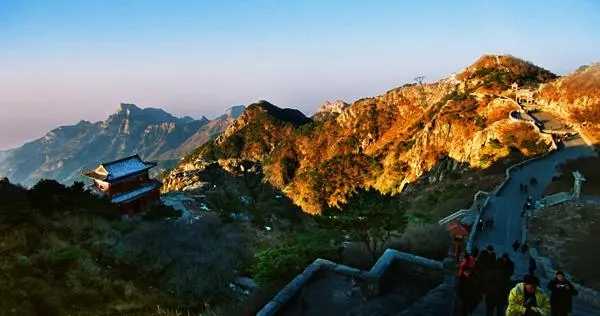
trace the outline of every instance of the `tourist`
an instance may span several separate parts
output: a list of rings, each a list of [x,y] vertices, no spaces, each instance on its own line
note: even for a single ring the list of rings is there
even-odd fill
[[[514,252],[517,252],[519,250],[520,246],[520,242],[519,240],[515,240],[512,245]]]
[[[477,258],[479,255],[479,248],[477,246],[473,246],[472,248],[472,252],[471,253],[474,258]]]
[[[530,182],[530,184],[534,186],[537,185],[538,182],[536,178],[535,177],[531,177]]]
[[[499,308],[505,309],[508,303],[508,295],[512,286],[512,276],[514,272],[514,264],[507,253],[504,253],[498,260],[498,267],[500,268],[502,277],[500,283],[499,283],[502,288],[502,293],[501,300],[499,304]]]
[[[467,268],[468,269],[473,269],[475,266],[475,259],[472,255],[468,254],[466,254],[464,258],[459,267],[458,277],[459,276],[461,276]]]
[[[534,276],[526,275],[522,283],[518,283],[510,292],[508,300],[508,307],[506,312],[506,316],[546,316],[550,315],[550,303],[547,297],[538,287],[538,280]]]
[[[500,267],[503,273],[504,280],[505,279],[511,280],[509,279],[511,278],[514,271],[514,262],[512,261],[507,253],[503,253],[503,254],[498,260],[499,267]]]
[[[485,274],[485,278],[482,283],[483,291],[485,296],[486,316],[492,316],[496,315],[499,316],[504,315],[505,298],[508,293],[505,291],[504,282],[504,273],[500,264],[500,262],[495,262],[490,266],[489,266]]]
[[[572,297],[578,294],[573,285],[566,278],[562,271],[557,271],[555,274],[555,278],[549,282],[548,287],[551,293],[551,299],[550,297],[551,307],[551,316],[567,316],[571,314],[572,308]]]
[[[528,270],[530,275],[535,275],[536,267],[537,269],[537,264],[533,256],[529,255],[529,261],[528,266],[529,264]]]
[[[481,298],[481,290],[479,281],[477,277],[473,272],[472,268],[466,268],[458,279],[457,287],[458,303],[459,315],[463,316],[472,315],[479,302]]]
[[[526,243],[522,243],[521,246],[521,251],[523,254],[527,253],[529,249],[527,243],[525,242]]]
[[[477,266],[479,270],[484,271],[488,268],[492,266],[496,261],[496,256],[493,245],[488,245],[481,253],[479,257],[477,258],[476,262],[476,266]]]

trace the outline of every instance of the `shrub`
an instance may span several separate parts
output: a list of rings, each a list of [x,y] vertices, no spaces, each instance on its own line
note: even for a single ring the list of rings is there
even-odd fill
[[[0,202],[0,223],[7,224],[14,224],[26,222],[30,219],[32,210],[29,200],[27,197],[27,190],[19,186],[11,184],[6,178],[0,179]]]
[[[474,121],[477,127],[478,126],[480,128],[485,128],[486,126],[486,118],[480,115],[476,115],[474,118]]]
[[[43,179],[41,180],[29,190],[30,201],[33,207],[39,210],[42,214],[49,215],[53,214],[55,212],[64,208],[71,203],[66,197],[68,194],[67,188],[63,185],[54,180]]]
[[[489,141],[490,146],[495,149],[498,149],[502,148],[502,144],[498,139],[494,138]]]
[[[260,251],[255,254],[255,262],[252,268],[252,272],[254,279],[262,285],[266,285],[275,282],[284,282],[290,279],[295,275],[299,273],[309,264],[317,258],[323,258],[333,260],[339,260],[338,249],[333,242],[334,236],[331,231],[321,230],[307,232],[303,232],[291,237],[278,245]]]
[[[450,244],[450,238],[448,233],[443,226],[436,223],[425,224],[423,223],[411,223],[406,228],[401,238],[402,244],[402,248],[418,255],[430,258],[440,259],[446,257]]]
[[[27,301],[33,305],[36,315],[57,316],[62,314],[61,306],[63,306],[60,295],[57,291],[54,291],[46,281],[38,278],[26,277],[20,281],[21,289],[27,294]]]
[[[144,220],[159,220],[169,218],[177,218],[181,216],[181,211],[174,208],[170,206],[162,204],[163,203],[158,203],[149,208],[143,215]]]
[[[51,270],[55,273],[61,275],[74,266],[78,264],[81,259],[88,255],[85,251],[80,248],[76,246],[68,246],[63,248],[57,249],[51,249],[46,255],[46,263]]]

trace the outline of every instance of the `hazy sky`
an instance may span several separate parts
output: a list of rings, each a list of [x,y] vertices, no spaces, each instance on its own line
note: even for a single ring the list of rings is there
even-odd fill
[[[125,1],[0,0],[0,149],[18,145],[59,125],[72,124],[82,119],[97,121],[115,111],[120,102],[131,102],[143,106],[161,107],[176,115],[215,116],[231,105],[266,99],[280,106],[296,107],[310,115],[324,100],[343,99],[347,101],[377,94],[412,80],[418,74],[424,74],[427,80],[433,80],[462,68],[484,53],[509,53],[531,61],[557,73],[566,73],[580,65],[600,60],[600,1],[417,1]]]

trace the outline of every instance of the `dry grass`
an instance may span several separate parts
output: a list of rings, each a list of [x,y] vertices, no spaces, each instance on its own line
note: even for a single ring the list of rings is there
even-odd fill
[[[571,104],[581,98],[600,98],[600,64],[594,64],[560,79],[555,82],[544,87],[540,92],[540,97],[547,100],[555,101],[559,101]]]

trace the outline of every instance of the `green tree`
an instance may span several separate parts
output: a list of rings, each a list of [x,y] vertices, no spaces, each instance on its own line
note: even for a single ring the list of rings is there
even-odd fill
[[[374,190],[370,189],[368,190],[361,190],[354,194],[341,209],[327,209],[320,218],[321,224],[332,229],[341,231],[344,235],[348,235],[354,240],[361,242],[365,247],[371,256],[374,262],[388,241],[394,236],[398,236],[404,229],[407,222],[404,210],[401,209],[399,199],[388,195],[384,195]]]

